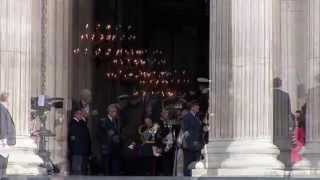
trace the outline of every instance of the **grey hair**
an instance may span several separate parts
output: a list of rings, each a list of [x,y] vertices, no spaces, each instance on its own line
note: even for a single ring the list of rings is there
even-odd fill
[[[107,108],[108,113],[109,113],[113,110],[111,109],[114,109],[118,110],[118,108],[117,104],[110,104]]]
[[[89,96],[91,96],[91,91],[88,89],[82,89],[80,92],[80,96],[81,98],[85,98]]]
[[[9,97],[9,93],[7,92],[2,92],[0,95],[0,101],[4,101]]]

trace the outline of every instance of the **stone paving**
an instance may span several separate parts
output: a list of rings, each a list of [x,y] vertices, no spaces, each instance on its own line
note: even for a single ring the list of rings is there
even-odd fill
[[[303,179],[310,180],[320,180],[320,177],[307,177],[303,178],[287,177],[128,177],[100,177],[94,176],[96,177],[90,176],[64,176],[66,177],[60,176],[9,176],[3,179],[10,180],[305,180]]]

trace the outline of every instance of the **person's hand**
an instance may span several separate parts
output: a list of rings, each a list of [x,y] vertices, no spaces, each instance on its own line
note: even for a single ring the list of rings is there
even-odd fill
[[[191,134],[187,131],[185,131],[183,135],[185,137],[191,136],[189,135]]]
[[[207,125],[205,126],[203,126],[203,130],[204,132],[208,132],[209,130],[209,126]]]
[[[135,148],[136,144],[134,142],[132,143],[127,147],[132,150]]]
[[[97,110],[93,110],[92,113],[93,116],[97,116],[99,114]]]
[[[108,132],[108,136],[111,136],[115,134],[115,131],[113,130],[109,130]]]

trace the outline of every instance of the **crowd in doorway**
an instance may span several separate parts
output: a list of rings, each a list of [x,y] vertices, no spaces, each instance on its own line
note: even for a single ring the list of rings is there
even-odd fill
[[[191,176],[191,171],[197,162],[201,161],[203,157],[202,151],[204,146],[208,141],[208,122],[207,118],[208,100],[208,92],[203,89],[197,93],[191,93],[191,95],[182,97],[172,97],[164,99],[157,96],[142,96],[135,94],[130,96],[125,94],[118,97],[118,101],[107,106],[106,110],[101,113],[95,112],[92,107],[91,98],[91,92],[83,89],[80,101],[73,104],[72,117],[69,123],[68,132],[68,148],[69,170],[71,175],[94,175],[117,176],[123,175],[138,176]],[[164,105],[167,101],[179,102],[179,106],[174,106],[173,110]]]
[[[122,95],[117,98],[117,102],[109,105],[104,112],[98,113],[92,108],[90,91],[84,90],[80,101],[73,106],[72,116],[69,126],[68,142],[69,146],[70,175],[109,175],[116,176],[120,175],[141,176],[191,176],[191,170],[194,166],[196,162],[200,161],[203,157],[202,151],[204,146],[208,141],[208,91],[200,91],[200,93],[191,93],[183,97],[179,107],[172,117],[170,106],[163,106],[165,100],[156,96]],[[274,117],[275,127],[280,120],[286,123],[274,128],[274,131],[283,131],[281,128],[287,127],[290,134],[288,139],[291,143],[291,149],[290,164],[292,165],[298,162],[302,159],[300,153],[304,146],[305,142],[305,126],[307,110],[307,102],[299,109],[292,113],[289,94],[281,90],[281,79],[277,77],[274,81]],[[179,101],[172,98],[171,101]]]

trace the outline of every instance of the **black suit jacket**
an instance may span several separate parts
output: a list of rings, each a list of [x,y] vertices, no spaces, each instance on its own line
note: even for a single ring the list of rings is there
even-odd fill
[[[76,120],[72,119],[69,125],[68,138],[69,151],[69,155],[74,155],[89,156],[91,153],[91,142],[89,130],[87,126],[87,123],[82,120],[81,119],[78,123]]]
[[[16,131],[14,123],[12,119],[12,117],[8,110],[5,106],[0,103],[0,139],[7,139],[7,144],[10,145],[15,145],[16,143]]]
[[[183,117],[182,122],[182,130],[184,134],[183,142],[182,147],[183,145],[183,149],[193,151],[199,151],[201,150],[203,146],[202,132],[202,125],[200,119],[189,112],[188,114]]]
[[[119,125],[116,119],[114,122],[109,119],[110,118],[105,118],[100,120],[98,128],[98,138],[100,142],[101,148],[101,154],[104,155],[119,155],[120,153],[121,148],[120,147],[120,129]]]

